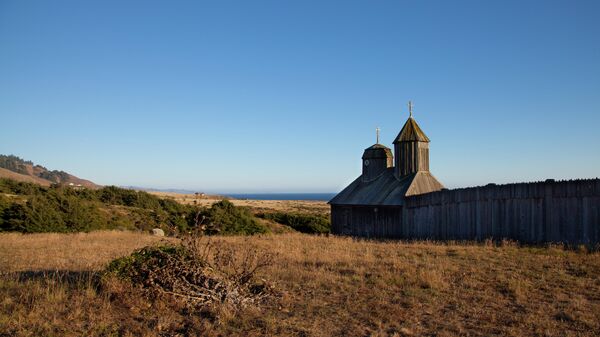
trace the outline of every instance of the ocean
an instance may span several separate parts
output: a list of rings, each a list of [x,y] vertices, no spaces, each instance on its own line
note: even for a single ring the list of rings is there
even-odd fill
[[[243,199],[266,200],[305,200],[324,201],[328,201],[334,197],[337,193],[256,193],[254,194],[224,194],[227,196],[237,199]]]

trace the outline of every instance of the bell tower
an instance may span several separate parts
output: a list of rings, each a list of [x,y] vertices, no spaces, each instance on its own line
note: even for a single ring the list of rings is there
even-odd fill
[[[396,178],[399,178],[422,171],[429,171],[429,139],[421,129],[412,116],[413,103],[409,101],[408,105],[409,109],[409,117],[394,141],[395,171]]]

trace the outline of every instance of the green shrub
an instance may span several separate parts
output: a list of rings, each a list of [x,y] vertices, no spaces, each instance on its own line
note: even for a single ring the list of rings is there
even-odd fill
[[[60,210],[62,211],[65,224],[67,231],[71,232],[86,231],[102,229],[109,229],[113,227],[110,224],[110,219],[104,214],[100,210],[97,204],[74,197],[68,197],[61,200]]]
[[[7,198],[3,196],[0,202],[0,230],[9,231],[32,232],[72,232],[119,228],[140,229],[148,229],[160,226],[170,233],[176,232],[181,226],[182,221],[186,225],[185,216],[190,210],[191,206],[182,205],[178,208],[172,204],[166,211],[162,208],[160,199],[145,192],[138,192],[115,187],[108,187],[96,191],[87,189],[75,189],[63,186],[42,187],[36,184],[19,182],[7,179],[0,179],[0,193],[15,194],[20,198]],[[173,209],[179,212],[172,215]]]
[[[11,200],[7,197],[0,193],[0,231],[2,230],[3,226],[3,221],[4,223],[3,216],[4,210],[10,207],[12,204]]]
[[[26,232],[64,232],[68,231],[63,218],[63,214],[58,209],[58,205],[54,200],[40,196],[34,196],[28,200],[26,204],[14,203],[4,210],[2,215],[3,221],[2,230]]]
[[[313,234],[318,234],[329,233],[331,227],[329,218],[324,216],[293,213],[277,212],[272,213],[262,213],[257,215],[258,217],[274,221],[283,225],[288,226],[299,232]]]
[[[97,191],[100,200],[106,204],[117,205],[150,209],[156,209],[160,208],[160,199],[146,192],[121,188],[114,186],[108,186]]]
[[[183,246],[166,245],[166,246],[145,247],[134,252],[130,255],[116,259],[110,262],[105,271],[121,278],[131,279],[135,280],[141,276],[140,272],[144,270],[148,265],[156,265],[157,268],[164,268],[169,261],[168,257],[172,257],[178,259],[188,260],[193,258]]]
[[[206,224],[206,234],[237,234],[248,235],[259,234],[268,232],[268,228],[258,222],[256,218],[247,210],[241,207],[237,207],[227,200],[223,200],[214,204],[208,209],[200,214],[205,217]]]
[[[232,310],[251,304],[256,304],[274,294],[273,287],[264,280],[256,277],[257,271],[272,264],[272,255],[252,248],[240,251],[226,247],[215,247],[211,241],[192,237],[187,237],[179,245],[155,246],[144,247],[125,257],[112,261],[105,270],[103,277],[108,278],[116,276],[140,288],[149,296],[173,296],[194,306],[231,305]]]
[[[247,235],[265,233],[269,230],[258,222],[256,218],[245,209],[236,207],[228,201],[220,201],[208,209],[201,209],[195,206],[181,204],[173,200],[159,198],[148,193],[110,186],[98,190],[76,189],[64,186],[43,187],[30,183],[18,182],[8,179],[0,179],[0,193],[19,195],[17,198],[9,197],[0,194],[0,231],[39,232],[73,232],[115,228],[148,230],[159,226],[169,234],[187,231],[196,224],[196,215],[202,216],[204,220],[201,225],[210,225],[205,227],[207,234],[236,234]]]
[[[2,193],[22,195],[31,195],[43,193],[46,188],[36,184],[23,182],[19,182],[11,179],[4,178],[0,178],[0,192]]]

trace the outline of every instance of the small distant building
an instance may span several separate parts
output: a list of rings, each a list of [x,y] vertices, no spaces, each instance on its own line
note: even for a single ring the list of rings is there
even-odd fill
[[[76,184],[72,182],[71,182],[66,185],[69,187],[77,190],[80,189],[84,189],[85,187],[81,184]]]
[[[464,240],[500,239],[505,238],[530,242],[600,243],[600,179],[575,180],[558,182],[551,180],[541,182],[500,185],[490,184],[480,187],[448,190],[430,173],[429,158],[430,141],[412,115],[412,107],[409,102],[410,116],[393,142],[394,150],[380,144],[378,135],[377,143],[365,149],[362,158],[362,174],[330,201],[332,233],[352,236],[415,239]]]

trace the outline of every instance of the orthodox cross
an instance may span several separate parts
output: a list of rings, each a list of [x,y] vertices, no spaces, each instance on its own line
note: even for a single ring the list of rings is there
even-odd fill
[[[379,137],[380,129],[378,126],[376,129],[376,144],[379,144]]]
[[[412,117],[412,110],[413,106],[412,101],[409,101],[408,104],[409,112],[411,119]]]

